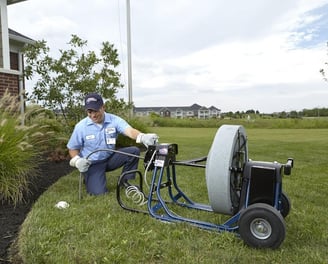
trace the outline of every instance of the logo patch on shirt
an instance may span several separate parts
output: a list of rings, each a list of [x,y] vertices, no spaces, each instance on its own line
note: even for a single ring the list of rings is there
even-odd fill
[[[88,135],[86,136],[86,140],[90,140],[95,139],[95,135],[91,134],[93,135]]]
[[[114,127],[108,127],[105,129],[105,133],[107,134],[111,134],[116,133],[116,128]]]

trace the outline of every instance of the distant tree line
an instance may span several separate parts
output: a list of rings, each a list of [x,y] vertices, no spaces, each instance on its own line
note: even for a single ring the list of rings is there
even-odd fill
[[[257,117],[270,118],[293,118],[314,117],[327,117],[328,115],[328,108],[315,108],[311,109],[304,109],[301,111],[295,111],[295,110],[288,112],[285,111],[272,113],[268,114],[269,113],[261,113],[257,110],[238,111],[234,112],[230,111],[231,112],[222,113],[222,118],[231,118],[238,119],[253,118]]]

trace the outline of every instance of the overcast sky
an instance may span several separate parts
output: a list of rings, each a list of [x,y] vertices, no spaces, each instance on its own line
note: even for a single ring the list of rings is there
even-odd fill
[[[136,107],[155,106],[189,106],[195,103],[209,107],[213,105],[225,112],[234,111],[258,110],[262,113],[308,109],[318,107],[328,107],[328,83],[324,81],[319,71],[328,60],[327,50],[328,32],[328,0],[245,0],[130,0],[131,10],[131,24],[133,101]],[[8,7],[8,19],[10,28],[36,40],[46,40],[54,56],[59,49],[67,49],[71,34],[75,34],[87,41],[89,50],[98,51],[102,42],[107,41],[114,44],[119,51],[121,64],[118,70],[122,73],[122,82],[126,88],[117,95],[127,100],[127,82],[126,0],[120,0],[29,0]]]

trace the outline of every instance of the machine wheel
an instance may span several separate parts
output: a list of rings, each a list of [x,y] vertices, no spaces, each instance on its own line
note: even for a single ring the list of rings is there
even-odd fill
[[[215,212],[232,215],[238,210],[240,201],[240,193],[242,181],[242,173],[244,165],[248,159],[247,140],[245,129],[241,126],[235,125],[223,125],[218,130],[213,141],[211,148],[207,157],[206,168],[206,180],[210,205]]]
[[[285,222],[280,212],[273,207],[267,204],[261,203],[256,203],[242,210],[239,220],[239,232],[241,237],[247,245],[256,248],[268,248],[275,249],[279,247],[285,238],[286,231]]]
[[[286,193],[282,192],[281,197],[281,208],[280,212],[285,219],[289,213],[291,208],[291,204],[290,200],[287,195]]]

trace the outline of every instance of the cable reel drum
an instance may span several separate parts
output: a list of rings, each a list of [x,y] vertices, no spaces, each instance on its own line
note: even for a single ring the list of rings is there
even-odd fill
[[[248,153],[246,132],[243,126],[235,125],[223,125],[218,129],[207,157],[206,170],[205,170],[209,201],[214,212],[230,215],[232,215],[236,213],[239,207],[240,196],[242,185],[242,176],[243,168],[248,159]]]

